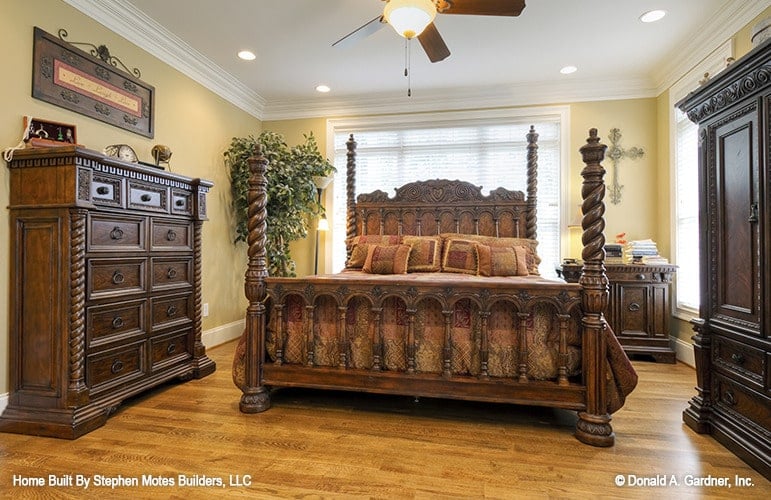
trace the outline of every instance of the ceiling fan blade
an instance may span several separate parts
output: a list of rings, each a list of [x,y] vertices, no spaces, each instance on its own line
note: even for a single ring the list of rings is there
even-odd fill
[[[429,59],[433,63],[441,61],[450,56],[450,51],[438,31],[434,23],[430,23],[418,37],[418,39]]]
[[[380,15],[332,44],[332,46],[348,47],[365,38],[373,34],[387,24],[382,15]]]
[[[445,14],[481,15],[498,16],[517,16],[522,12],[525,7],[525,0],[451,0],[439,1],[439,12]],[[446,6],[446,11],[442,9]]]

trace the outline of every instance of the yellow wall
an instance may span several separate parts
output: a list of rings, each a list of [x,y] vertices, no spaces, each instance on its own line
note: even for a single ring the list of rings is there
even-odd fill
[[[3,54],[4,75],[0,82],[0,144],[3,148],[17,144],[21,136],[23,115],[76,124],[79,143],[91,149],[100,150],[108,144],[129,143],[144,161],[151,161],[150,149],[157,143],[169,145],[173,152],[171,171],[190,177],[202,177],[213,181],[215,185],[209,195],[207,206],[209,221],[204,224],[203,241],[202,298],[209,306],[210,316],[203,320],[204,331],[243,319],[246,304],[242,285],[246,262],[246,247],[233,245],[233,228],[228,177],[223,162],[223,151],[228,147],[231,137],[259,133],[261,126],[259,120],[239,109],[59,0],[3,0],[0,21],[0,46],[4,47]],[[155,138],[149,139],[38,100],[31,97],[33,26],[55,35],[61,27],[67,29],[70,40],[104,44],[129,67],[138,67],[142,73],[142,80],[154,86],[156,91]],[[0,395],[9,392],[8,310],[9,228],[8,212],[9,188],[8,169],[3,165],[0,170],[0,319]]]

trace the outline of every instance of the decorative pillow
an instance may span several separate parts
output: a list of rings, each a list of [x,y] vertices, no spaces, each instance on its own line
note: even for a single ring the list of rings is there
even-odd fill
[[[476,235],[469,235],[457,233],[444,233],[440,235],[446,240],[450,238],[461,238],[480,243],[493,247],[508,247],[515,248],[519,246],[526,248],[527,269],[529,274],[534,275],[540,275],[538,268],[541,260],[537,253],[538,240],[525,238],[499,237]]]
[[[521,246],[517,247],[493,247],[479,243],[477,247],[479,262],[479,274],[483,276],[528,276],[528,272],[526,258],[526,248]]]
[[[346,266],[348,268],[362,268],[365,262],[368,252],[368,247],[373,244],[390,245],[396,245],[401,243],[401,237],[397,235],[361,235],[353,238],[350,242],[352,248],[351,255]]]
[[[403,236],[402,243],[410,246],[411,248],[408,264],[408,272],[439,272],[441,269],[441,256],[442,242],[440,236]]]
[[[469,274],[474,275],[478,274],[478,259],[477,244],[473,241],[461,239],[448,239],[444,245],[444,252],[442,266],[442,271]]]
[[[411,247],[408,245],[389,245],[369,244],[366,259],[362,269],[365,272],[375,274],[403,274],[407,273],[407,268]]]

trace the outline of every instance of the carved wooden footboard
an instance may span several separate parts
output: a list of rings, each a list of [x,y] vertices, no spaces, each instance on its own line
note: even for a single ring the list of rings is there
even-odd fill
[[[483,277],[446,273],[372,275],[357,271],[303,278],[267,278],[265,255],[266,159],[258,152],[250,161],[249,260],[245,287],[248,303],[245,332],[234,359],[234,381],[242,391],[240,410],[251,414],[269,409],[271,388],[296,386],[550,406],[578,411],[576,435],[580,441],[597,446],[610,446],[615,442],[609,415],[623,404],[623,398],[636,384],[634,371],[606,325],[602,312],[607,305],[608,285],[604,270],[604,169],[601,165],[605,149],[593,128],[583,148],[583,272],[578,285],[532,276]],[[349,141],[348,174],[348,241],[360,235],[434,235],[459,232],[486,242],[485,238],[518,237],[535,238],[536,156],[536,133],[532,129],[528,137],[528,195],[499,189],[485,197],[461,181],[426,181],[401,187],[393,200],[380,191],[354,199],[355,142]],[[355,258],[349,245],[349,262]]]

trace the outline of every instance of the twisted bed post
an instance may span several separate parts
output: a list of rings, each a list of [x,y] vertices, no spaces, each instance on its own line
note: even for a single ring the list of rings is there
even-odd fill
[[[525,238],[537,240],[537,189],[538,147],[537,142],[539,135],[535,130],[534,126],[531,125],[527,138],[527,199],[528,211],[525,222]]]
[[[356,154],[356,148],[357,144],[352,133],[350,134],[349,139],[346,143],[347,151],[346,178],[346,265],[350,260],[352,248],[350,243],[357,234],[356,227],[355,188]]]
[[[262,153],[259,143],[254,155],[248,159],[250,173],[248,193],[248,264],[245,276],[245,294],[249,302],[246,315],[245,383],[242,389],[243,393],[240,402],[240,410],[245,413],[255,413],[264,411],[270,408],[270,396],[266,387],[262,384],[265,349],[264,343],[266,323],[266,310],[265,301],[267,294],[265,280],[267,276],[266,251],[267,184],[266,173],[268,161]]]
[[[587,143],[580,150],[585,167],[581,173],[583,180],[582,190],[583,268],[579,282],[583,289],[582,294],[583,318],[582,316],[583,338],[582,342],[584,383],[586,387],[586,410],[578,413],[579,419],[576,425],[576,437],[584,443],[596,446],[613,446],[614,436],[610,422],[611,418],[607,408],[606,349],[606,325],[604,313],[608,303],[608,281],[604,266],[605,251],[604,222],[605,205],[603,201],[605,193],[604,175],[606,171],[601,164],[607,147],[599,142],[596,129],[592,127]]]

